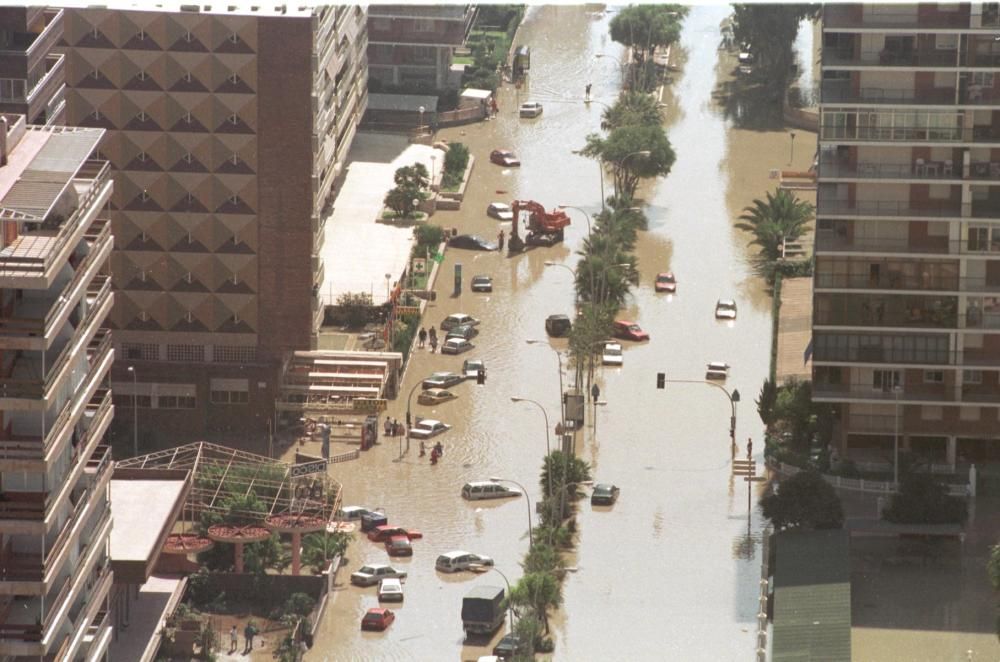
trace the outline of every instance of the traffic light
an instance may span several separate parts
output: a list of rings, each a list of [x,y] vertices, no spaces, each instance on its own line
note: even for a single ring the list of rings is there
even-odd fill
[[[657,389],[664,389],[665,387],[666,376],[665,373],[661,372],[657,374]]]
[[[478,370],[476,379],[478,385],[484,385],[486,381],[486,371],[482,368]]]

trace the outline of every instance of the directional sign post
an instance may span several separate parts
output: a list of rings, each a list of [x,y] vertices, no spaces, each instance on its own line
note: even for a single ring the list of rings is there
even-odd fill
[[[754,460],[748,459],[745,460],[735,459],[732,462],[732,476],[742,476],[747,483],[748,487],[748,518],[751,511],[751,483],[755,480],[756,476],[755,472],[756,468],[756,464]]]

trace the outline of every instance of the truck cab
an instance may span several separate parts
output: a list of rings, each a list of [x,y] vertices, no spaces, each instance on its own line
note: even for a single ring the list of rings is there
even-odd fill
[[[503,606],[505,592],[502,587],[490,586],[477,586],[470,590],[463,599],[462,610],[461,614],[463,623],[463,628],[467,634],[488,634],[494,632],[503,624],[505,617]]]

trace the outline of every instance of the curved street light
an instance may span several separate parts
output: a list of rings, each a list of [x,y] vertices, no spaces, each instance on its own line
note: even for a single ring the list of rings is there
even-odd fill
[[[527,505],[528,524],[529,548],[533,546],[533,537],[531,515],[531,507],[530,498],[527,491],[522,484],[514,480],[510,479],[492,476],[488,478],[493,483],[508,482],[517,485],[522,491],[525,497]]]
[[[549,429],[549,421],[546,410],[543,405],[536,401],[531,399],[511,396],[510,400],[515,403],[522,402],[526,402],[537,406],[541,411],[545,421],[546,443],[546,462],[548,477],[548,496],[552,497],[551,466],[551,461],[548,457],[551,455]]]
[[[514,628],[514,613],[512,608],[511,593],[511,585],[506,575],[494,566],[483,566],[488,568],[488,570],[498,573],[504,580],[507,587],[507,598],[508,610],[510,618],[510,626],[512,633]]]
[[[735,455],[736,443],[735,439],[736,417],[736,405],[740,400],[740,394],[738,390],[734,388],[732,392],[728,391],[725,387],[713,381],[705,380],[664,379],[665,382],[676,383],[703,383],[718,388],[726,395],[730,402],[731,408],[730,434],[732,451]]]
[[[559,386],[559,396],[557,400],[560,408],[560,424],[563,425],[563,408],[562,401],[564,392],[563,381],[562,354],[555,348],[550,345],[545,341],[533,339],[528,339],[524,341],[530,345],[544,345],[549,347],[556,354],[558,366]],[[559,265],[571,270],[569,267],[565,267],[565,265]]]

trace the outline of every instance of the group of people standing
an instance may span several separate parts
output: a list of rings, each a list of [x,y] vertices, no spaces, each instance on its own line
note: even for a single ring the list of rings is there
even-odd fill
[[[386,437],[391,437],[403,435],[405,432],[404,425],[399,423],[397,419],[391,419],[387,417],[384,423],[384,432]]]
[[[429,341],[431,349],[432,354],[437,350],[438,341],[437,332],[435,327],[431,326],[428,332],[425,328],[421,328],[418,333],[418,348],[424,348]]]

